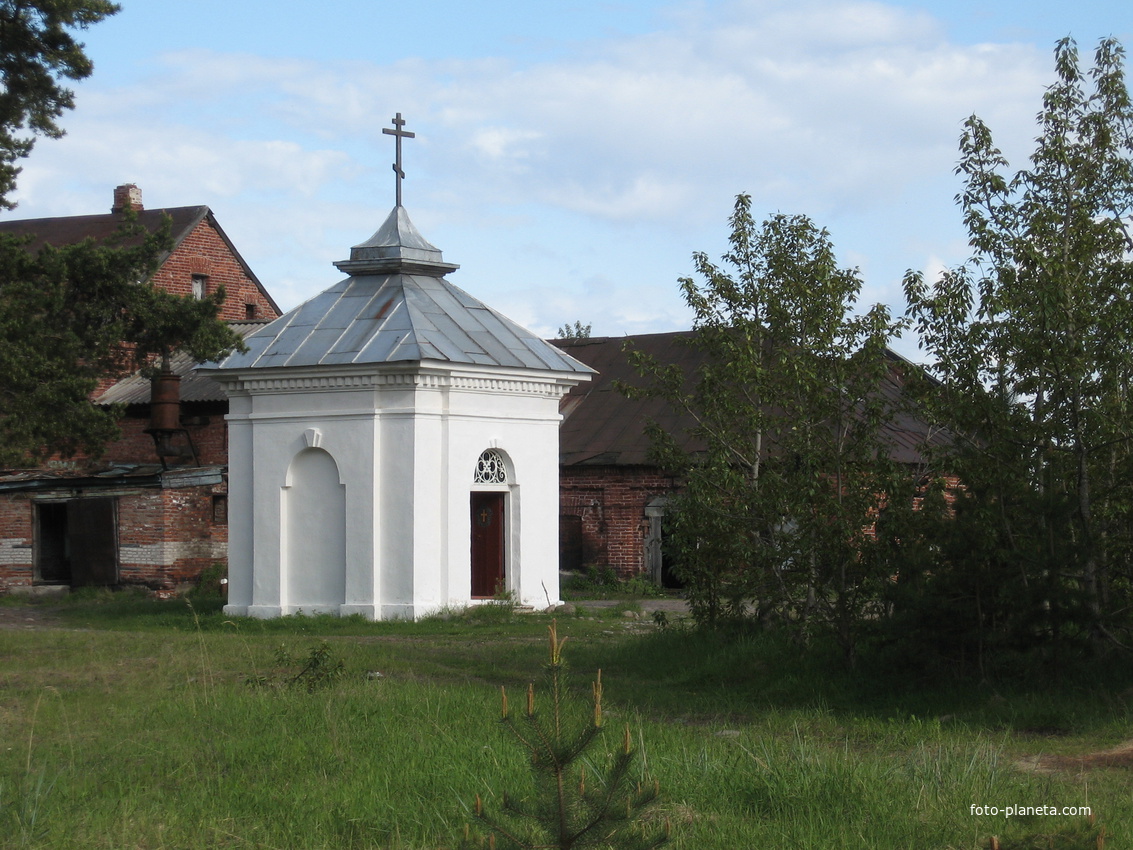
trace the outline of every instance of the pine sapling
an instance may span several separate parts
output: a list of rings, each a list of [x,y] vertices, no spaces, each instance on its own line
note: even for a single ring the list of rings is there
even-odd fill
[[[589,847],[647,849],[662,845],[670,838],[668,821],[657,834],[649,834],[641,818],[658,797],[658,783],[646,779],[634,784],[631,774],[637,761],[628,723],[619,749],[607,762],[605,771],[592,767],[601,760],[594,755],[603,735],[601,670],[592,685],[593,707],[578,711],[568,694],[562,648],[567,638],[558,639],[556,622],[549,625],[550,661],[545,667],[550,699],[546,711],[537,710],[535,685],[528,685],[525,710],[517,718],[509,707],[506,689],[501,688],[503,724],[529,754],[535,789],[531,796],[521,800],[504,793],[499,810],[491,811],[477,794],[474,806],[475,819],[488,830],[487,836],[474,838],[466,825],[463,848],[509,848],[563,850]],[[593,776],[587,774],[587,765],[591,765]]]

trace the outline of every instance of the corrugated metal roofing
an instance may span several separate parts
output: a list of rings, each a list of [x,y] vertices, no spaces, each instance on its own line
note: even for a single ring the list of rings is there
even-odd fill
[[[199,364],[187,354],[182,352],[171,357],[172,372],[181,377],[180,396],[182,402],[201,402],[226,401],[227,397],[220,385],[206,373],[198,371]],[[138,372],[110,386],[94,400],[98,405],[124,404],[150,404],[151,382]],[[231,327],[245,337],[266,325],[265,321],[232,323]]]
[[[684,332],[554,341],[564,352],[599,372],[592,382],[575,386],[563,400],[562,409],[566,418],[560,429],[560,462],[565,465],[648,465],[650,443],[643,430],[651,420],[673,435],[687,452],[703,451],[705,445],[689,433],[696,424],[690,415],[657,398],[629,399],[616,388],[616,381],[639,387],[648,385],[631,364],[624,350],[627,345],[652,357],[662,365],[677,365],[686,377],[686,389],[691,393],[697,373],[708,359],[703,351],[690,343],[696,334]],[[904,381],[897,366],[905,361],[897,354],[888,352],[893,367],[881,391],[893,404],[896,415],[884,426],[883,437],[896,461],[912,464],[920,462],[926,439],[938,442],[946,437],[930,429],[927,423],[904,411],[898,402],[903,393]],[[768,434],[768,445],[774,444],[774,433]]]
[[[351,275],[248,337],[249,352],[232,354],[219,365],[223,370],[408,362],[427,360],[588,374],[589,368],[447,281],[442,275],[458,267],[441,262],[441,253],[419,235],[402,207],[396,207],[373,238],[352,249],[351,259],[335,265]]]

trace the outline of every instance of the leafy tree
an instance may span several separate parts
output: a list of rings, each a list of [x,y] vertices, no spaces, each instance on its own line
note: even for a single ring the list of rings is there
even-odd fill
[[[70,454],[81,450],[93,453],[117,433],[115,410],[95,408],[88,400],[102,378],[119,376],[182,347],[200,359],[212,359],[242,344],[237,334],[216,318],[224,291],[200,300],[175,297],[148,282],[170,244],[168,227],[150,234],[128,218],[117,238],[99,245],[90,240],[73,246],[47,246],[31,254],[26,240],[0,236],[0,463],[15,464],[56,451]],[[14,206],[7,198],[19,172],[16,162],[30,153],[34,140],[20,131],[58,138],[62,133],[55,120],[73,105],[73,93],[59,85],[59,78],[81,79],[89,75],[93,65],[67,29],[83,28],[117,12],[117,6],[104,0],[0,0],[0,208]]]
[[[591,337],[591,324],[583,325],[580,321],[576,320],[573,325],[567,323],[558,329],[557,334],[557,339],[586,339]]]
[[[877,517],[879,498],[893,487],[881,425],[893,411],[880,391],[895,365],[885,347],[900,328],[880,304],[861,316],[852,312],[862,285],[857,270],[838,268],[828,233],[803,216],[776,215],[757,227],[750,213],[750,197],[739,195],[731,219],[730,249],[721,268],[699,253],[693,258],[702,281],[681,280],[684,297],[695,313],[693,344],[703,363],[694,377],[633,352],[640,373],[652,379],[646,388],[625,388],[632,394],[662,397],[694,421],[691,436],[704,450],[686,453],[680,438],[653,425],[649,430],[657,460],[680,476],[683,489],[670,501],[669,542],[697,619],[710,624],[754,614],[793,621],[804,634],[816,623],[831,629],[852,661],[864,610],[876,600],[885,575],[867,530]]]
[[[1133,510],[1133,427],[1129,397],[1133,368],[1133,242],[1129,227],[1133,204],[1133,116],[1119,42],[1101,40],[1090,72],[1080,70],[1076,43],[1066,37],[1054,49],[1058,81],[1047,89],[1038,118],[1040,132],[1028,167],[1011,174],[986,125],[975,115],[967,120],[960,144],[964,189],[958,197],[973,250],[971,260],[928,285],[920,273],[910,273],[904,281],[909,308],[940,383],[934,394],[938,416],[958,435],[948,462],[961,479],[952,539],[933,568],[953,607],[974,626],[981,647],[994,638],[1017,643],[1055,636],[1078,623],[1096,638],[1108,631],[1129,600]]]

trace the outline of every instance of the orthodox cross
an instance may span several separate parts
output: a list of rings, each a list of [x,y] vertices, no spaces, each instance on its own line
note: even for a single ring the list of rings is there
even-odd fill
[[[415,133],[401,129],[406,124],[399,111],[391,122],[396,126],[392,129],[383,127],[383,134],[393,135],[396,139],[396,160],[392,167],[396,175],[396,204],[399,208],[402,204],[402,180],[406,177],[402,167],[402,153],[401,144],[402,138],[415,138]]]

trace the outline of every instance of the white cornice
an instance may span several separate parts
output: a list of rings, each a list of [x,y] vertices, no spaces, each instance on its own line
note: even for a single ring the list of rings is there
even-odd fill
[[[504,370],[469,367],[457,365],[408,364],[402,367],[387,368],[380,371],[347,367],[324,367],[272,370],[256,369],[213,372],[211,377],[223,385],[228,395],[253,395],[319,392],[350,392],[389,389],[442,390],[560,398],[581,378],[588,380],[590,376],[526,370]]]

